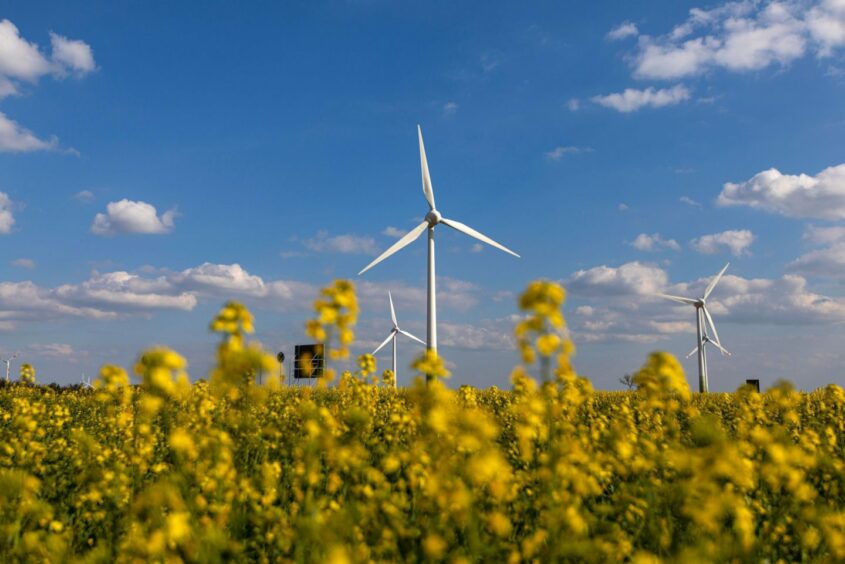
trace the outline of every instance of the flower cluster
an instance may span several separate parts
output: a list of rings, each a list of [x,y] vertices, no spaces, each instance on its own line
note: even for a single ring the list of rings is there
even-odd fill
[[[35,370],[33,366],[27,363],[23,363],[20,368],[19,381],[24,384],[35,384]]]

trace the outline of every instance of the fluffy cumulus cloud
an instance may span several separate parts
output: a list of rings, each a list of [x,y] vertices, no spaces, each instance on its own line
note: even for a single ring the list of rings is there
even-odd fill
[[[756,71],[773,65],[786,65],[803,56],[811,49],[822,55],[843,44],[840,28],[845,19],[840,0],[824,0],[808,11],[805,2],[758,2],[749,0],[727,3],[709,10],[695,8],[690,11],[688,19],[675,27],[667,34],[656,37],[642,35],[633,61],[635,77],[651,79],[675,79],[701,74],[711,69],[720,68],[736,72]]]
[[[0,192],[0,234],[6,234],[10,233],[14,225],[15,221],[12,211],[12,202],[9,196],[5,192]]]
[[[86,43],[80,40],[71,40],[58,34],[50,32],[52,47],[52,59],[58,73],[71,72],[78,76],[82,76],[94,71],[96,67],[91,47]]]
[[[368,236],[361,236],[350,234],[344,234],[332,236],[326,231],[319,231],[315,237],[303,241],[303,245],[312,252],[325,253],[325,252],[347,254],[376,254],[379,250],[374,239]]]
[[[477,324],[461,324],[445,322],[438,323],[438,345],[442,346],[473,350],[499,351],[504,350],[513,350],[515,346],[512,327],[513,323],[509,318],[493,320],[483,320]],[[418,336],[425,340],[423,335]]]
[[[638,29],[635,23],[627,21],[620,24],[607,33],[606,38],[612,41],[621,40],[630,37],[634,37],[638,35]]]
[[[46,55],[37,44],[28,41],[21,36],[18,28],[9,19],[3,19],[0,23],[0,77],[13,84],[18,81],[33,83],[45,75],[52,75],[60,78],[70,73],[81,76],[94,71],[96,67],[91,47],[83,41],[70,39],[55,33],[51,33],[52,55]]]
[[[688,88],[682,85],[676,85],[670,88],[657,89],[650,87],[642,90],[629,88],[620,93],[593,96],[591,100],[595,103],[623,113],[630,113],[646,107],[653,108],[658,108],[677,104],[690,98],[690,92]]]
[[[208,291],[216,293],[231,292],[244,295],[263,296],[267,294],[267,287],[261,277],[250,274],[238,264],[225,265],[219,264],[205,263],[197,267],[191,268],[173,274],[168,278],[171,283],[181,288],[192,291]]]
[[[136,315],[147,315],[162,311],[190,312],[201,303],[219,303],[227,299],[240,299],[251,307],[280,312],[308,312],[319,288],[312,283],[286,279],[266,280],[249,272],[238,264],[203,263],[180,271],[144,267],[137,272],[117,271],[101,273],[95,272],[82,282],[63,284],[52,288],[39,286],[30,281],[0,283],[0,319],[3,323],[2,330],[9,330],[22,323],[71,318],[107,320]],[[425,318],[426,289],[421,286],[410,286],[401,282],[378,282],[362,281],[357,284],[359,302],[364,310],[388,315],[388,290],[392,292],[400,320]],[[464,312],[474,307],[480,299],[491,299],[481,288],[470,282],[444,277],[438,280],[438,303],[449,311]],[[489,343],[501,343],[494,337],[494,327],[490,325]]]
[[[50,150],[58,148],[58,140],[54,137],[47,139],[41,139],[29,130],[21,126],[16,122],[8,118],[4,113],[0,112],[0,152],[27,152],[43,150]]]
[[[102,274],[96,274],[81,284],[60,286],[53,292],[56,297],[66,303],[114,313],[137,310],[174,310],[191,311],[197,304],[197,298],[193,293],[182,291],[164,277],[152,279],[122,271]]]
[[[661,291],[666,285],[668,281],[668,275],[664,270],[658,267],[638,262],[630,262],[617,267],[611,267],[603,265],[584,270],[579,270],[563,281],[564,286],[575,295],[591,297],[650,295]]]
[[[658,233],[649,234],[641,233],[634,240],[629,243],[635,249],[648,252],[654,252],[666,249],[675,250],[680,250],[680,245],[673,239],[665,239]]]
[[[108,236],[119,234],[165,234],[171,232],[174,227],[174,221],[177,212],[173,210],[165,211],[160,217],[155,207],[145,202],[124,199],[119,201],[109,203],[106,208],[106,213],[98,213],[95,217],[91,227],[91,232],[98,235]]]
[[[845,242],[838,242],[826,248],[810,251],[788,264],[788,270],[806,275],[836,278],[845,278]]]
[[[690,246],[699,253],[706,254],[716,254],[727,250],[735,256],[741,256],[745,254],[749,254],[749,249],[755,239],[755,235],[749,230],[729,230],[720,233],[710,234],[694,239],[690,242]]]
[[[830,244],[845,241],[845,227],[840,226],[826,227],[820,227],[811,225],[806,228],[802,238],[806,241],[816,244]]]
[[[693,308],[659,298],[653,294],[661,292],[685,296],[700,296],[713,276],[703,277],[692,281],[670,284],[668,274],[657,266],[644,271],[641,263],[628,263],[617,267],[604,266],[574,273],[565,283],[577,305],[568,319],[576,342],[628,342],[651,343],[666,339],[675,334],[695,331]],[[726,274],[709,299],[708,306],[719,326],[725,323],[772,324],[783,325],[845,323],[845,299],[822,295],[809,289],[805,278],[792,273],[776,279],[752,279]],[[640,274],[631,277],[632,271]]]
[[[85,41],[70,39],[55,33],[51,33],[52,52],[48,57],[38,45],[23,38],[18,28],[9,19],[2,19],[0,23],[0,98],[21,94],[23,88],[22,84],[34,84],[45,75],[61,78],[70,75],[81,77],[95,70],[96,66],[91,48]],[[58,148],[58,140],[54,137],[42,139],[4,114],[0,112],[0,152],[21,152],[45,150],[52,150]]]
[[[758,173],[748,180],[737,183],[725,183],[717,201],[718,206],[746,206],[791,217],[836,220],[845,219],[845,164],[825,168],[815,176],[804,174],[793,175],[783,174],[774,168]]]

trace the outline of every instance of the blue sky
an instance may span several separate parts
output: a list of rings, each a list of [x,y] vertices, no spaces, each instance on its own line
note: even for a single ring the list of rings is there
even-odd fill
[[[0,354],[17,351],[37,368],[41,381],[75,382],[107,361],[129,366],[141,348],[166,343],[188,357],[193,377],[205,376],[215,343],[206,323],[226,298],[244,300],[257,315],[258,339],[269,348],[289,350],[298,341],[316,289],[338,276],[357,281],[364,306],[355,353],[374,348],[390,329],[386,291],[392,288],[403,327],[424,337],[425,245],[421,240],[358,279],[356,273],[424,215],[415,126],[423,128],[438,208],[522,254],[518,260],[442,227],[438,231],[440,345],[458,383],[506,386],[517,358],[511,343],[515,297],[530,280],[542,277],[560,281],[570,290],[565,312],[578,352],[575,366],[601,388],[612,388],[657,348],[684,355],[695,345],[693,312],[654,299],[653,292],[696,293],[729,260],[732,264],[710,304],[729,358],[711,357],[711,389],[732,390],[746,378],[790,379],[806,389],[842,380],[845,262],[845,5],[839,0],[794,2],[564,4],[325,2],[286,4],[206,3],[200,12],[191,3],[2,3],[0,12]],[[407,365],[417,345],[401,342],[400,382],[411,376]],[[695,365],[686,360],[690,383],[696,383]]]

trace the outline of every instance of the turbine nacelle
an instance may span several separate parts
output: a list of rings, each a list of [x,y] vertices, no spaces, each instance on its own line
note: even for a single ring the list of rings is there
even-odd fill
[[[442,222],[442,216],[439,211],[435,209],[431,209],[426,215],[424,219],[428,223],[429,227],[433,227]]]

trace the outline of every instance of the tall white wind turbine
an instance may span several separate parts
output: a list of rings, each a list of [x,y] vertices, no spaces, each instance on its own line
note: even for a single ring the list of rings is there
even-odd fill
[[[387,338],[371,353],[375,356],[386,344],[392,340],[392,369],[394,377],[394,388],[396,388],[398,379],[397,366],[397,344],[396,340],[399,333],[425,345],[423,341],[407,331],[403,330],[399,327],[392,299],[392,295],[388,291],[391,316],[393,326]]]
[[[699,380],[699,392],[708,392],[709,390],[705,345],[712,344],[724,354],[730,354],[721,344],[711,315],[706,306],[706,301],[731,263],[727,263],[706,287],[702,297],[697,299],[663,294],[657,295],[683,304],[692,305],[696,308],[697,332],[697,346],[687,357],[698,352]],[[714,337],[709,336],[707,329],[708,324]]]
[[[423,192],[430,209],[426,215],[424,221],[414,228],[362,270],[359,275],[363,273],[419,238],[422,233],[427,230],[428,234],[427,285],[427,349],[437,351],[435,256],[434,231],[437,224],[443,224],[514,256],[519,257],[516,253],[463,223],[443,217],[436,208],[434,195],[426,157],[421,129],[418,124],[418,135],[421,165]]]
[[[11,361],[15,359],[20,353],[15,353],[7,359],[0,359],[0,363],[1,362],[5,363],[6,370],[5,371],[5,378],[6,382],[10,382],[10,367]]]

